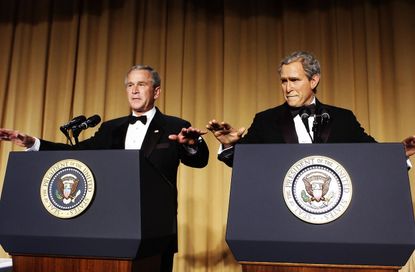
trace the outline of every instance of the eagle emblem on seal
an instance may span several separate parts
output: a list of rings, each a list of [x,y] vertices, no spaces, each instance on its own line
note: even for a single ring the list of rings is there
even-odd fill
[[[78,190],[78,185],[79,181],[75,175],[71,174],[65,174],[67,175],[63,175],[57,183],[56,197],[61,200],[64,204],[68,204],[72,202],[75,202],[76,198],[80,195],[81,191],[82,190]]]
[[[325,195],[329,192],[331,177],[322,172],[316,171],[304,176],[303,180],[305,187],[305,191],[302,191],[302,197],[305,202],[310,202],[314,201],[318,202],[322,201],[326,201]]]

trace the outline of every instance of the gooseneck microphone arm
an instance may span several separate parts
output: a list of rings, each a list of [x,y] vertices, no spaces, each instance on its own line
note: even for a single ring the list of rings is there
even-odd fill
[[[310,133],[310,131],[308,119],[311,115],[311,110],[305,107],[304,107],[300,110],[299,114],[302,121],[310,138],[312,143],[314,143],[314,140]],[[313,122],[313,124],[313,132],[315,126]]]

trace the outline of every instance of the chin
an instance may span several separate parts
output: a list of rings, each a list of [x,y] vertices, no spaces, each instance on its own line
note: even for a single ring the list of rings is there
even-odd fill
[[[295,107],[295,108],[303,106],[298,103],[291,103],[287,101],[288,105],[291,107]]]
[[[133,111],[139,111],[137,112],[142,111],[143,107],[140,105],[138,105],[130,104],[131,109],[135,110]]]

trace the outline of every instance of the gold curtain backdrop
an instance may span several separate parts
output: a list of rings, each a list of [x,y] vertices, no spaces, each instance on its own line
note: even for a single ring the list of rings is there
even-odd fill
[[[353,1],[291,0],[112,0],[0,0],[0,127],[13,128],[48,140],[66,142],[58,127],[75,116],[98,114],[105,120],[128,114],[129,110],[123,84],[125,73],[133,64],[148,64],[157,69],[162,77],[162,94],[157,104],[164,113],[178,116],[191,121],[193,126],[203,128],[211,118],[225,120],[237,127],[250,125],[255,113],[283,102],[277,70],[280,59],[295,50],[309,50],[319,58],[322,68],[322,76],[317,95],[321,101],[353,110],[366,130],[380,142],[397,142],[415,132],[414,115],[415,89],[415,0],[357,0]],[[175,258],[175,271],[240,271],[225,242],[225,234],[231,170],[216,160],[218,142],[210,135],[205,136],[211,151],[209,166],[203,169],[191,169],[181,165],[179,173],[179,253]],[[2,185],[9,152],[21,149],[3,141],[0,145],[0,189]],[[91,136],[96,129],[83,132],[83,138]],[[412,258],[403,270],[411,270]],[[414,168],[408,173],[414,182]],[[3,251],[0,256],[8,256]]]

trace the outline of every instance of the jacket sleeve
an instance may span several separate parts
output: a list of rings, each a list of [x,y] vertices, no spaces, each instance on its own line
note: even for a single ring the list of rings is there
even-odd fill
[[[181,162],[186,165],[192,167],[201,168],[205,167],[208,163],[209,156],[209,152],[208,147],[206,143],[203,139],[201,136],[197,142],[197,146],[194,147],[195,152],[189,152],[183,145],[181,148]]]

